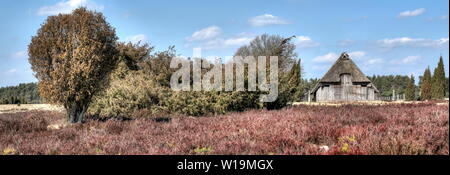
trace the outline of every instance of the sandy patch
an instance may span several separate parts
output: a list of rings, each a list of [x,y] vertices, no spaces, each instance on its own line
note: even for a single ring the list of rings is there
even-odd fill
[[[34,110],[51,111],[63,111],[64,109],[63,107],[55,105],[45,104],[24,104],[22,105],[0,105],[0,114],[5,113],[12,113],[28,111]]]

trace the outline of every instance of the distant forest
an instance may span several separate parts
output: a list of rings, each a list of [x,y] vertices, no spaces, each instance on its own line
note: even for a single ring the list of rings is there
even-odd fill
[[[404,94],[407,88],[408,83],[411,77],[407,76],[398,75],[394,76],[395,75],[381,76],[376,75],[368,77],[380,92],[380,96],[387,97],[388,97],[392,96],[393,92],[393,90],[395,90],[397,94]]]
[[[410,82],[410,77],[406,76],[398,75],[384,75],[382,76],[376,75],[368,77],[377,88],[380,92],[380,96],[387,97],[388,97],[392,96],[393,92],[394,89],[396,93],[397,94],[405,94],[408,84],[409,80]],[[422,76],[420,76],[419,79],[418,85],[416,85],[416,94],[420,93],[419,92],[422,80]],[[449,79],[447,76],[446,81],[446,97],[448,97],[449,91]]]
[[[40,98],[37,83],[27,83],[25,84],[21,84],[17,86],[4,87],[0,88],[0,104],[38,104],[43,102],[43,99]],[[395,75],[384,75],[382,76],[376,75],[372,76],[369,76],[369,78],[372,82],[378,89],[380,91],[380,95],[386,97],[392,96],[393,90],[395,90],[397,94],[404,94],[407,87],[408,82],[410,78],[407,76]],[[311,79],[307,81],[308,87],[305,89],[312,89],[318,81],[318,79]],[[447,94],[446,92],[448,98],[449,80],[447,76],[446,86]],[[419,82],[418,86],[420,87],[421,81],[421,77],[419,77]]]
[[[20,84],[17,86],[4,87],[0,88],[0,104],[37,104],[42,103],[42,101],[39,95],[39,93],[37,83],[28,83],[24,84]]]

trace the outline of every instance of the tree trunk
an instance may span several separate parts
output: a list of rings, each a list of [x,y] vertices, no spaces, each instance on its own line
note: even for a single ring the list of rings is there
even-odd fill
[[[87,109],[86,105],[81,105],[74,103],[70,105],[66,108],[67,110],[67,114],[69,124],[70,123],[82,123]]]

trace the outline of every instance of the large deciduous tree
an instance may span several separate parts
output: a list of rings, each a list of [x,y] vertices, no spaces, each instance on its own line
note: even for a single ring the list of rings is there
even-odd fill
[[[281,70],[280,73],[288,72],[292,67],[298,54],[295,51],[296,47],[292,40],[295,37],[285,38],[281,36],[277,35],[272,35],[264,34],[259,36],[258,36],[247,45],[240,47],[235,54],[235,56],[243,56],[241,57],[254,56],[256,59],[260,56],[264,56],[268,57],[273,56],[278,56],[279,63],[278,64]]]
[[[60,14],[56,16],[50,16],[38,31],[36,36],[33,37],[28,49],[29,53],[29,61],[36,76],[39,81],[39,89],[41,96],[52,103],[63,105],[67,111],[67,115],[69,123],[75,123],[82,122],[85,114],[93,96],[100,91],[103,84],[107,82],[110,73],[115,67],[117,63],[117,55],[116,42],[118,38],[115,33],[115,29],[107,22],[104,16],[100,13],[88,10],[85,8],[78,8],[70,14]]]
[[[240,47],[235,54],[235,56],[243,56],[241,57],[254,56],[256,59],[260,56],[265,56],[268,58],[271,56],[278,56],[279,74],[279,95],[276,101],[269,103],[265,103],[264,106],[268,109],[278,109],[286,106],[288,102],[294,101],[299,99],[302,93],[302,90],[300,86],[301,74],[302,72],[300,62],[297,63],[297,54],[295,51],[296,47],[292,40],[295,36],[287,38],[277,35],[272,35],[264,34],[257,37],[248,44],[248,45]]]

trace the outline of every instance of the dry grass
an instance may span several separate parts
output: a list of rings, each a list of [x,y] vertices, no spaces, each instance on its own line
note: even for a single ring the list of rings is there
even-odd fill
[[[0,105],[0,114],[5,113],[12,113],[30,111],[36,110],[43,111],[60,111],[60,112],[64,111],[63,107],[55,105],[45,104],[24,104],[20,105]]]

